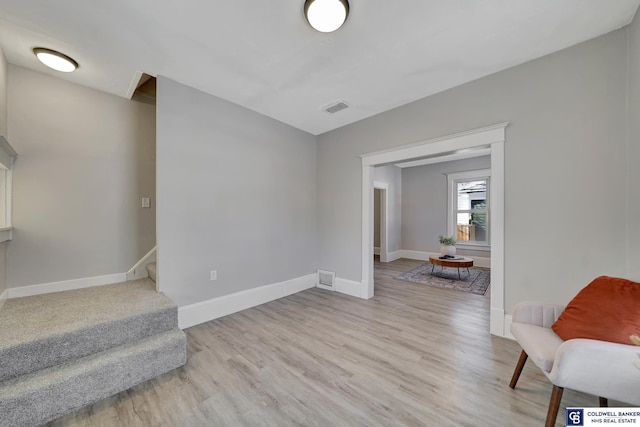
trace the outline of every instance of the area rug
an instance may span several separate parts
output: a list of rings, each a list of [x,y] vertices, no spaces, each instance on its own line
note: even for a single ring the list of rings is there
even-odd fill
[[[468,274],[466,268],[461,268],[460,273],[461,279],[458,279],[458,269],[445,267],[436,266],[432,274],[432,264],[428,262],[411,270],[394,277],[394,279],[412,282],[440,288],[444,288],[481,295],[484,295],[490,283],[490,270],[486,269],[471,267]]]

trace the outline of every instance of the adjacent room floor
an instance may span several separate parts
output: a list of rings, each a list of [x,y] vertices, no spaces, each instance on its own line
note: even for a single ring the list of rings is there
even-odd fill
[[[398,260],[387,264],[376,263],[375,297],[367,301],[323,290],[313,289],[188,329],[188,362],[184,367],[55,421],[50,425],[227,426],[422,426],[538,426],[544,423],[551,387],[542,373],[530,363],[526,366],[515,391],[507,386],[520,351],[516,342],[488,335],[489,297],[392,280],[392,276],[418,265],[420,261]],[[564,425],[564,406],[597,406],[597,398],[568,390],[564,394],[558,425]]]

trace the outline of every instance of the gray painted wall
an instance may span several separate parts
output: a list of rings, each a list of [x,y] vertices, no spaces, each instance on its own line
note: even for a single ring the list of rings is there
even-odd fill
[[[14,173],[14,233],[8,248],[8,284],[10,288],[22,286],[126,272],[155,244],[154,180],[155,108],[74,84],[9,64],[8,121],[12,145],[19,154]],[[139,199],[144,196],[152,197],[152,209],[142,210]]]
[[[0,296],[8,289],[7,280],[7,250],[8,242],[2,242],[0,245]],[[0,308],[5,300],[4,299],[0,300]]]
[[[505,149],[505,305],[508,313],[518,301],[526,299],[567,302],[581,287],[600,274],[626,276],[627,266],[624,245],[627,229],[627,161],[638,164],[639,158],[627,159],[626,111],[626,30],[620,30],[604,36],[415,102],[322,135],[318,139],[318,244],[319,264],[343,278],[359,281],[361,277],[361,191],[361,154],[510,120]]]
[[[628,160],[629,178],[628,184],[629,192],[629,231],[627,237],[629,245],[628,257],[629,263],[629,275],[632,280],[640,281],[640,234],[640,103],[640,14],[637,13],[635,19],[627,29],[628,40],[629,64],[628,72],[629,80],[628,136],[629,141],[627,162]]]
[[[8,140],[7,111],[7,82],[8,78],[7,67],[7,63],[2,49],[0,49],[0,135],[5,136]],[[7,289],[7,242],[2,242],[0,245],[0,297]],[[0,307],[4,301],[0,300]]]
[[[314,273],[317,266],[315,248],[316,232],[316,149],[314,136],[231,103],[159,76],[158,80],[157,171],[158,199],[158,260],[160,289],[181,306]],[[209,271],[216,269],[218,281],[209,281]]]
[[[448,200],[447,173],[460,172],[490,168],[490,156],[473,158],[407,168],[402,169],[402,186],[403,190],[402,207],[402,237],[403,249],[410,250],[440,253],[440,246],[438,240],[439,235],[447,234],[447,206]],[[458,248],[457,254],[482,257],[490,258],[490,252],[465,250]]]
[[[387,212],[387,251],[392,252],[402,248],[402,237],[401,233],[402,221],[401,213],[402,205],[402,175],[401,168],[391,165],[376,167],[374,170],[374,181],[388,184],[387,201],[388,205]]]
[[[0,134],[8,138],[7,129],[8,131],[7,120],[7,97],[8,65],[2,49],[0,49]]]
[[[381,190],[377,189],[374,189],[374,247],[380,248],[380,237],[381,215],[381,205],[380,207],[381,199]]]

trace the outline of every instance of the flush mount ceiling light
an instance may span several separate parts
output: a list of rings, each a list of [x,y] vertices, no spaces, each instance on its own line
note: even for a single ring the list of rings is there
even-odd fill
[[[347,0],[305,0],[304,13],[307,20],[312,27],[318,31],[323,32],[332,32],[340,28],[347,19],[349,11],[349,4]]]
[[[63,72],[72,72],[78,67],[78,63],[68,56],[54,50],[38,47],[33,49],[33,51],[37,58],[45,65],[55,70]]]

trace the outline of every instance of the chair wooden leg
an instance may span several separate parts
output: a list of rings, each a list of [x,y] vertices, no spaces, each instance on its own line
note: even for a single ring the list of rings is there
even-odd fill
[[[523,350],[522,351],[517,364],[514,371],[512,378],[509,385],[510,388],[514,389],[528,357],[527,353]]]
[[[551,396],[546,420],[545,427],[554,427],[555,425],[558,412],[562,397],[563,392],[563,388],[554,385]]]
[[[602,407],[608,407],[608,399],[604,397],[599,397],[599,406]]]

